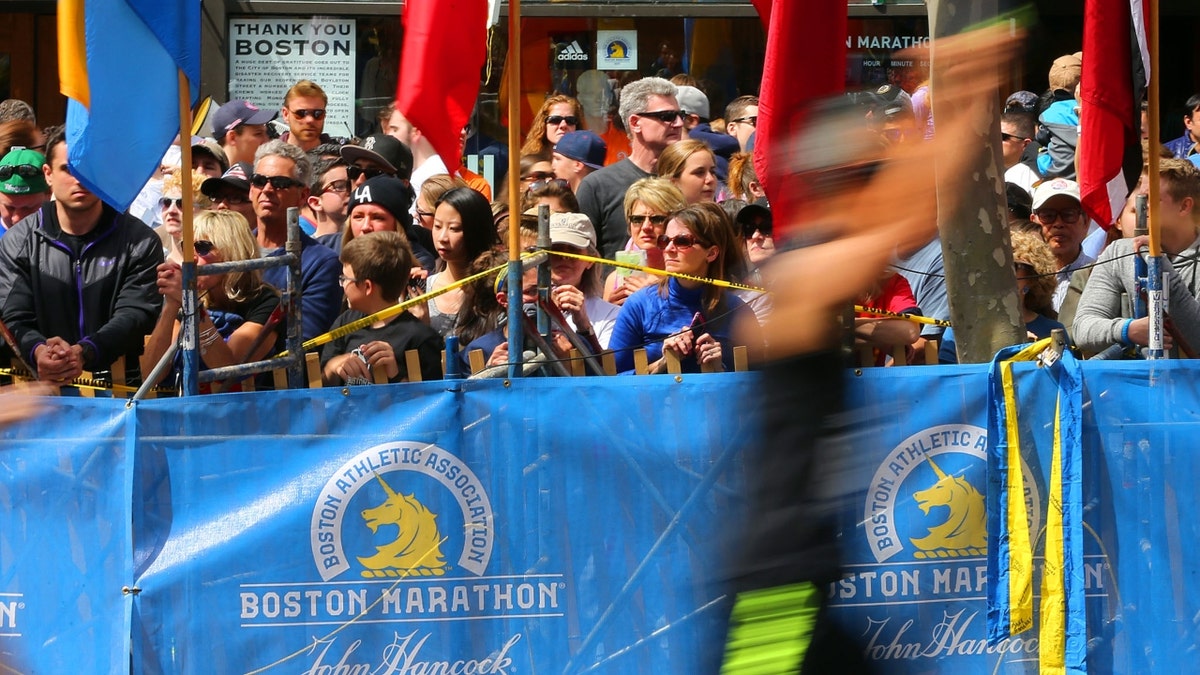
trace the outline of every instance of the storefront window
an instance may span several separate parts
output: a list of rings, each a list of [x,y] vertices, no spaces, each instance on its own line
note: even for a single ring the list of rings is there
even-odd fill
[[[689,18],[645,17],[629,19],[529,17],[522,20],[521,129],[527,129],[543,100],[550,95],[565,94],[578,98],[585,108],[586,126],[602,134],[613,129],[611,119],[621,86],[646,75],[691,75],[709,98],[712,119],[722,117],[725,104],[739,95],[759,92],[766,38],[758,16],[729,18]],[[366,135],[378,129],[377,115],[395,96],[403,33],[396,16],[253,16],[229,18],[229,95],[267,107],[280,107],[285,90],[299,78],[313,79],[331,95],[327,132],[337,136]],[[892,56],[901,49],[924,46],[928,35],[927,20],[916,17],[850,19],[846,78],[848,90],[872,88],[891,82],[911,91],[927,78],[928,60],[920,56],[901,58]],[[503,21],[489,33],[490,54],[482,74],[476,128],[486,137],[505,142],[508,123],[505,102],[507,27]],[[802,77],[802,64],[794,71]]]

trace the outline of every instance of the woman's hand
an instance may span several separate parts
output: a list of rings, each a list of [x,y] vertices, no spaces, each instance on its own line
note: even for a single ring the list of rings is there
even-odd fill
[[[694,339],[690,326],[685,326],[677,333],[664,339],[663,344],[663,351],[664,355],[669,352],[674,354],[681,360],[692,352]]]
[[[586,330],[592,326],[587,315],[585,305],[586,299],[582,291],[571,285],[563,285],[555,288],[551,291],[550,297],[563,313],[571,317],[577,330]]]
[[[720,369],[723,363],[722,358],[723,356],[721,343],[714,338],[709,333],[705,333],[695,340],[694,348],[697,360],[701,366],[710,365]]]
[[[509,362],[509,353],[508,342],[506,341],[501,343],[494,349],[485,366],[490,368],[496,366],[507,365]]]
[[[164,298],[167,303],[177,307],[182,306],[182,276],[180,263],[172,261],[167,261],[157,266],[157,285],[158,291]]]

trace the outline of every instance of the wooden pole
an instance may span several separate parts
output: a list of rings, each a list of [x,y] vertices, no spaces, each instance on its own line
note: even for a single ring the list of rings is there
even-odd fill
[[[1148,131],[1151,142],[1148,158],[1149,189],[1148,214],[1149,249],[1147,290],[1149,327],[1147,359],[1160,359],[1166,356],[1163,342],[1164,326],[1163,253],[1161,249],[1159,155],[1155,150],[1161,136],[1160,128],[1159,9],[1159,0],[1149,0],[1145,6],[1148,13],[1147,39],[1149,56],[1148,101]]]
[[[507,177],[509,201],[509,220],[508,239],[509,261],[507,273],[509,369],[509,378],[515,378],[521,374],[520,364],[523,345],[521,286],[522,271],[520,260],[520,171],[519,167],[521,116],[521,62],[520,0],[509,0],[509,19],[508,52],[506,62],[508,70],[508,166]]]
[[[184,70],[178,70],[180,145],[181,155],[182,239],[181,243],[183,295],[183,315],[181,328],[182,386],[184,395],[195,395],[199,393],[198,323],[196,313],[197,304],[196,293],[196,268],[194,258],[193,218],[194,214],[192,176],[190,83]]]

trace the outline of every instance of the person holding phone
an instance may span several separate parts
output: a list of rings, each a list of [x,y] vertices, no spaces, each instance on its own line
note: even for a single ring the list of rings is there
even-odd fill
[[[733,370],[733,334],[738,330],[739,341],[749,347],[752,361],[758,356],[762,346],[761,333],[753,311],[730,290],[707,283],[705,279],[728,280],[731,257],[740,252],[724,250],[719,243],[727,240],[726,232],[731,226],[721,211],[692,205],[672,215],[657,243],[663,253],[665,271],[685,276],[670,276],[629,296],[618,316],[609,345],[615,352],[618,371],[627,372],[633,370],[633,350],[644,346],[647,352],[650,374],[666,372],[666,352],[679,356],[683,372],[698,372],[707,364],[721,370]]]

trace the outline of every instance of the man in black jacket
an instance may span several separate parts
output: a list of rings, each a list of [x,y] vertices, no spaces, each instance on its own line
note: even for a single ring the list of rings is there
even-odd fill
[[[164,258],[160,239],[143,223],[106,205],[70,174],[66,142],[60,131],[47,139],[45,174],[55,200],[17,224],[0,240],[0,315],[14,334],[20,354],[37,370],[38,379],[58,383],[68,382],[85,371],[105,371],[119,358],[125,355],[127,370],[135,375],[145,336],[151,331],[162,307],[156,284],[156,269]]]

